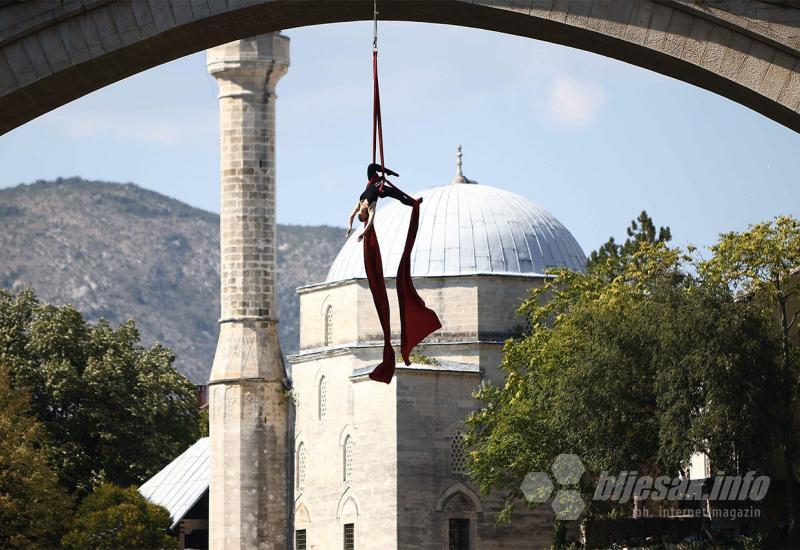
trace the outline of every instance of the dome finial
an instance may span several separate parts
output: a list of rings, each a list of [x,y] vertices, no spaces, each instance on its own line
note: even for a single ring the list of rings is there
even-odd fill
[[[463,160],[462,146],[458,144],[457,150],[456,175],[451,179],[451,184],[466,183],[476,183],[466,178],[463,174]]]

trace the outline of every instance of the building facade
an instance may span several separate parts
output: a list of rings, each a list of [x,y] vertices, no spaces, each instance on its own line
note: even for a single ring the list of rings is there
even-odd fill
[[[522,332],[524,323],[515,310],[530,288],[542,284],[547,267],[584,268],[585,256],[568,230],[551,215],[521,196],[477,183],[463,176],[459,149],[457,172],[451,183],[414,194],[424,198],[417,241],[412,256],[412,275],[420,295],[438,314],[444,326],[416,348],[412,366],[398,365],[395,378],[389,386],[371,381],[366,375],[381,360],[382,334],[366,279],[358,228],[341,249],[324,282],[298,289],[301,311],[300,350],[291,359],[296,414],[294,440],[294,514],[295,548],[320,550],[369,548],[458,549],[525,549],[549,546],[554,518],[547,504],[531,511],[521,506],[511,526],[495,527],[495,517],[502,505],[501,495],[482,496],[466,476],[466,451],[463,438],[465,417],[480,405],[471,394],[483,380],[501,380],[499,366],[504,339]],[[407,232],[410,208],[386,199],[375,220],[392,310],[393,339],[399,343],[399,321],[394,279]]]

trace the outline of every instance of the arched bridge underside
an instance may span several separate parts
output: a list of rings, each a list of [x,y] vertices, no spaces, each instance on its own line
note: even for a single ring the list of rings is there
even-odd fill
[[[742,104],[794,130],[800,132],[800,3],[792,0],[751,1],[726,0],[380,0],[381,19],[451,24],[484,29],[539,39],[605,55],[697,85]],[[0,135],[48,111],[109,84],[149,68],[216,45],[270,31],[325,23],[372,19],[372,0],[34,0],[19,4],[0,0]]]

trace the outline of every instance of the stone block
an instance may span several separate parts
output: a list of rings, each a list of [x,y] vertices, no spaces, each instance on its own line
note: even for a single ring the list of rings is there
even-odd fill
[[[90,56],[93,58],[99,57],[105,53],[102,42],[95,26],[94,21],[91,17],[83,17],[79,19],[80,29],[88,48]]]
[[[175,20],[171,8],[171,3],[158,0],[148,0],[154,24],[157,32],[163,32],[172,28],[175,26]]]
[[[190,0],[190,6],[193,16],[196,20],[210,16],[210,10],[208,4],[206,0]]]
[[[158,32],[150,7],[150,3],[143,0],[131,2],[132,11],[137,24],[138,30],[143,39],[146,39],[152,36]]]
[[[12,69],[8,63],[5,56],[0,51],[0,94],[17,87],[17,81]]]
[[[192,4],[191,0],[172,0],[172,9],[174,20],[176,25],[182,25],[193,22],[195,19],[192,8]]]
[[[731,41],[729,47],[724,53],[720,70],[720,74],[728,79],[735,80],[743,64],[752,45],[753,41],[748,37],[738,33],[734,33]]]
[[[668,6],[660,4],[656,4],[652,12],[647,33],[643,42],[644,46],[657,51],[662,51],[668,29],[674,10]]]
[[[81,31],[80,23],[76,18],[71,18],[58,27],[57,31],[57,35],[63,45],[69,59],[70,65],[76,65],[90,60],[91,58],[88,45]]]
[[[790,109],[800,112],[800,58],[795,63],[791,76],[789,80],[782,90],[778,98],[778,101]]]
[[[133,44],[142,40],[139,23],[138,23],[131,4],[123,3],[115,3],[110,6],[111,15],[120,37],[121,42],[125,45]]]
[[[653,8],[653,3],[648,1],[646,2],[639,1],[634,3],[634,7],[626,30],[624,34],[624,38],[632,43],[643,44],[646,38],[650,24]]]
[[[776,53],[774,48],[765,44],[757,42],[753,42],[751,48],[742,65],[737,76],[737,81],[741,84],[751,89],[758,90],[771,65],[771,63]]]
[[[38,40],[36,35],[31,35],[22,40],[22,44],[30,60],[34,67],[34,71],[38,79],[39,78],[43,78],[52,74],[53,73]]]
[[[100,9],[89,12],[89,16],[93,22],[93,26],[102,45],[103,53],[108,53],[119,48],[123,45],[120,37],[114,25],[110,10],[106,9]]]
[[[702,60],[706,45],[712,30],[712,24],[704,19],[698,18],[694,18],[686,41],[683,49],[682,56],[683,59],[695,65],[700,65]]]

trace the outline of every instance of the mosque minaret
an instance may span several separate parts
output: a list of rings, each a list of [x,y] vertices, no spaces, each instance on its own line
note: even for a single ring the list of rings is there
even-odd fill
[[[275,88],[289,67],[289,39],[277,32],[223,44],[207,51],[207,71],[216,78],[219,88],[221,171],[221,311],[219,340],[209,382],[210,466],[209,517],[210,548],[282,550],[290,547],[290,416],[287,395],[288,383],[277,333],[277,307],[275,289],[276,253],[275,182]]]

